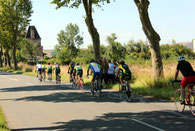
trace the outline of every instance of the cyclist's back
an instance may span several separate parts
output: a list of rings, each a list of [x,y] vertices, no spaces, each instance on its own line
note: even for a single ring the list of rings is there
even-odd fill
[[[124,64],[120,64],[118,67],[118,68],[122,74],[122,78],[129,76],[130,78],[128,79],[131,79],[131,72],[128,66],[129,65]]]

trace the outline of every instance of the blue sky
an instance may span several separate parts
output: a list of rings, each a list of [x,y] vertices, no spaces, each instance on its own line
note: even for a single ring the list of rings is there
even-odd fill
[[[162,44],[170,42],[174,39],[178,42],[183,42],[190,41],[195,38],[195,0],[149,0],[150,2],[149,11],[150,19],[155,30],[160,35],[161,39],[160,43]],[[96,27],[100,35],[100,40],[102,44],[106,45],[107,43],[104,39],[112,33],[116,33],[118,37],[117,40],[123,44],[127,42],[132,39],[136,40],[136,41],[140,39],[145,41],[146,37],[142,30],[142,26],[139,17],[138,11],[135,5],[134,0],[116,0],[110,4],[103,5],[101,9],[99,8],[94,8],[93,18]],[[63,7],[57,10],[55,8],[56,6],[49,3],[53,0],[32,0],[33,4],[33,9],[34,13],[32,15],[30,25],[35,25],[42,39],[42,44],[45,49],[53,49],[57,42],[57,34],[61,31],[59,30],[64,30],[66,26],[70,23],[76,24],[80,27],[80,32],[84,38],[84,43],[82,46],[84,49],[88,45],[92,43],[91,38],[88,32],[87,27],[84,21],[85,12],[82,5],[77,9],[71,9]]]

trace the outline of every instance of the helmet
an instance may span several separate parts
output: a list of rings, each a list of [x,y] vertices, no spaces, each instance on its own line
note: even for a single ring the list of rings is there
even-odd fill
[[[91,58],[90,63],[95,62],[96,62],[93,58],[92,60]]]
[[[178,61],[178,62],[183,61],[185,61],[185,57],[183,56],[179,56]]]
[[[76,65],[81,65],[78,63],[76,63]]]
[[[122,60],[118,63],[124,65],[126,63]]]
[[[74,62],[72,61],[71,60],[70,65],[74,65]]]

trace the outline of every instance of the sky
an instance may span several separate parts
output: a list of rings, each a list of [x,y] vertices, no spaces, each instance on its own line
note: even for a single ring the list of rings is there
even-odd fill
[[[177,42],[185,42],[190,41],[195,38],[195,0],[150,0],[149,11],[148,9],[151,22],[154,28],[161,38],[160,44],[170,43],[173,38]],[[80,33],[84,39],[84,43],[80,48],[85,48],[92,43],[91,36],[90,36],[86,25],[84,19],[85,13],[82,3],[78,9],[73,9],[62,7],[56,10],[56,4],[50,4],[51,0],[32,0],[33,6],[33,12],[30,24],[35,26],[41,38],[41,42],[44,49],[53,49],[56,44],[58,43],[57,39],[57,35],[61,30],[65,30],[66,26],[70,23],[77,24],[80,29]],[[106,37],[110,35],[111,33],[115,33],[118,38],[117,40],[122,44],[124,44],[133,39],[136,41],[141,40],[146,41],[146,37],[143,31],[138,12],[138,10],[133,0],[114,0],[116,1],[109,4],[103,4],[101,8],[94,7],[93,17],[95,26],[100,35],[100,43],[105,45],[109,44],[106,41]]]

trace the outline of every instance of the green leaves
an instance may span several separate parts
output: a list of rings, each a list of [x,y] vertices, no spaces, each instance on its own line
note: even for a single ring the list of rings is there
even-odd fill
[[[78,25],[70,23],[65,29],[66,30],[61,30],[59,34],[58,35],[58,39],[57,37],[58,43],[55,48],[56,52],[62,51],[61,52],[61,54],[57,53],[59,55],[57,55],[61,60],[65,60],[65,58],[67,62],[68,61],[72,59],[70,58],[76,57],[78,54],[79,47],[83,44],[83,37],[78,33],[80,33]]]

